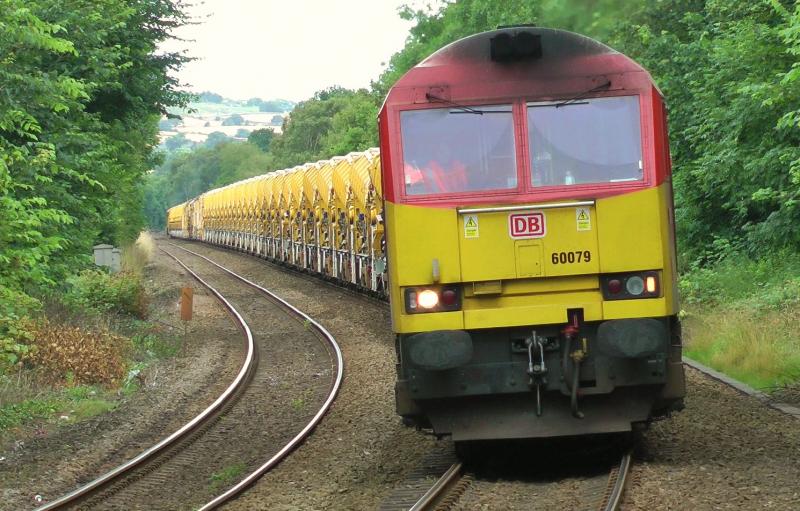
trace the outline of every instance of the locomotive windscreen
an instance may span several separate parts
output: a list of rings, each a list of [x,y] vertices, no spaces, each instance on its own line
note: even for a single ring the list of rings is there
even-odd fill
[[[515,153],[513,116],[511,105],[494,105],[482,107],[443,108],[406,111],[401,113],[405,192],[409,195],[445,194],[475,191],[515,189],[517,185],[517,167]]]
[[[529,143],[531,150],[532,186],[549,186],[594,183],[636,181],[643,179],[641,136],[638,95],[618,97],[597,98],[568,103],[533,103],[528,106]]]

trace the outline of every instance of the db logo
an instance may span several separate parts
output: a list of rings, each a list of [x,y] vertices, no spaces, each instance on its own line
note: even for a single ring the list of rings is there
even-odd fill
[[[522,239],[531,238],[537,238],[544,237],[546,233],[545,216],[543,212],[531,212],[533,213],[515,214],[509,215],[509,231],[512,238]]]

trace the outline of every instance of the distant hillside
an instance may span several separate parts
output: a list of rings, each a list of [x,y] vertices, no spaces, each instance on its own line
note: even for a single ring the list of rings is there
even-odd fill
[[[212,92],[203,92],[198,95],[198,101],[191,103],[184,109],[171,109],[169,113],[180,118],[163,118],[160,123],[160,137],[162,148],[169,151],[206,143],[211,134],[215,140],[228,138],[243,140],[254,130],[268,128],[279,134],[285,115],[294,108],[295,103],[284,99],[269,99],[253,98],[246,100],[233,100]]]

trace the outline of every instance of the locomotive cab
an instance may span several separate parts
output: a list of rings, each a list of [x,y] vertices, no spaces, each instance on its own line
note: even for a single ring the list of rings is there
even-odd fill
[[[647,72],[632,60],[589,38],[560,30],[520,27],[477,34],[444,47],[407,73],[389,92],[379,116],[391,311],[397,349],[396,409],[407,421],[459,440],[538,437],[628,431],[635,425],[681,408],[685,393],[677,303],[674,222],[665,111],[661,95]]]

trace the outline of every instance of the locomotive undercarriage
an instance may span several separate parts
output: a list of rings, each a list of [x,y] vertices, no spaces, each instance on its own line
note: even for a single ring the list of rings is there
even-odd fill
[[[397,336],[398,376],[396,391],[398,412],[408,424],[431,429],[438,436],[451,435],[455,441],[503,438],[528,438],[628,431],[681,408],[684,391],[679,324],[675,318],[640,318],[568,325],[462,331],[445,331]]]

